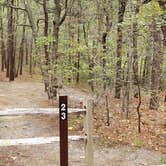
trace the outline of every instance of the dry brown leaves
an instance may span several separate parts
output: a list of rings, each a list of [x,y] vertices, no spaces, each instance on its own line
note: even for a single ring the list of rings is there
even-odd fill
[[[166,103],[164,103],[164,93],[160,95],[160,107],[158,111],[150,110],[148,109],[149,96],[146,95],[142,97],[142,103],[140,113],[141,111],[141,133],[138,133],[138,121],[136,109],[137,103],[137,99],[132,99],[132,103],[131,104],[129,117],[130,118],[126,119],[125,114],[122,110],[121,107],[121,101],[113,98],[113,96],[109,96],[110,121],[110,126],[106,126],[106,109],[103,107],[99,106],[95,109],[94,118],[94,128],[95,132],[99,134],[99,136],[101,136],[103,144],[108,146],[121,145],[127,144],[132,146],[143,147],[148,148],[146,149],[151,149],[162,152],[162,153],[166,153]]]

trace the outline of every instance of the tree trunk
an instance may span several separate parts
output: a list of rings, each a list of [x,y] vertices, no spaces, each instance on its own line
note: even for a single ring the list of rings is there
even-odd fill
[[[28,62],[29,57],[29,53],[28,46],[29,48],[28,39],[26,39],[25,44],[26,55],[25,62],[26,60],[26,65],[30,64]]]
[[[128,32],[129,36],[128,34],[128,45],[127,62],[126,78],[125,85],[125,93],[123,101],[123,106],[125,107],[121,109],[125,110],[126,114],[126,118],[130,117],[129,116],[130,108],[130,100],[131,102],[130,98],[131,82],[131,72],[133,52],[135,50],[133,49],[134,41],[133,42],[134,36],[133,38],[134,31],[133,22],[131,22],[130,25]],[[131,20],[133,13],[133,7],[132,0],[129,0],[129,17]],[[134,74],[136,74],[135,71]]]
[[[48,69],[49,63],[49,57],[48,44],[45,44],[44,46],[45,58],[45,62],[46,68],[43,72],[42,70],[43,74],[43,75],[45,82],[44,80],[45,87],[45,91],[47,92],[49,84],[48,79],[49,81],[49,76],[48,72],[49,68]],[[49,21],[48,23],[49,19],[48,14],[47,4],[47,0],[43,0],[43,4],[44,18],[45,18],[44,21],[44,35],[47,40],[48,37],[48,29]]]
[[[13,22],[14,18],[13,20],[13,9],[14,8],[10,7],[8,9],[8,34],[7,49],[8,62],[7,75],[9,76],[9,80],[12,81],[14,81],[14,76],[15,76],[14,72],[15,68],[15,64],[13,63],[15,63],[14,52],[14,31],[13,26],[14,28]],[[9,6],[13,5],[14,4],[14,0],[8,0],[7,2]]]
[[[61,9],[60,0],[54,0],[55,8],[54,14],[53,29],[53,34],[54,38],[53,45],[53,60],[56,65],[57,63],[58,56],[57,52],[58,54],[58,49],[59,35],[60,19]]]
[[[69,14],[71,17],[68,18],[68,26],[67,24],[68,28],[68,40],[70,41],[68,46],[69,48],[73,48],[74,38],[74,26],[72,22],[72,10],[71,8],[69,11]],[[70,68],[71,72],[69,76],[68,77],[68,81],[70,84],[73,79],[73,74],[74,76],[73,72],[74,73],[72,65],[73,65],[73,61],[71,60],[73,60],[72,55],[73,54],[69,53],[68,61]]]
[[[161,68],[161,53],[162,55],[161,50],[161,33],[159,29],[157,29],[156,20],[154,20],[153,23],[153,58],[152,65],[151,82],[151,92],[150,107],[148,108],[155,110],[157,110],[159,106],[159,102],[158,93],[160,84]]]
[[[23,66],[24,54],[25,49],[24,51],[25,41],[25,26],[24,27],[23,25],[22,36],[22,40],[20,46],[20,73],[18,74],[22,75]],[[24,12],[24,16],[23,23],[25,25],[26,23],[26,16]]]
[[[132,35],[133,39],[133,50],[132,54],[133,60],[133,73],[134,85],[137,85],[137,80],[139,79],[138,76],[138,59],[137,44],[138,28],[137,27],[138,25],[136,19],[133,24],[133,31]]]
[[[102,65],[103,69],[103,88],[105,92],[106,89],[106,80],[107,82],[106,73],[106,54],[107,50],[106,43],[107,34],[109,33],[105,32],[104,32],[102,36],[102,40],[103,50],[103,56],[102,63],[103,67]]]
[[[151,52],[147,50],[144,62],[143,73],[143,78],[142,79],[144,87],[148,90],[150,85],[150,81],[151,67],[151,55],[153,55],[149,53]]]
[[[79,72],[80,68],[80,53],[81,55],[80,51],[78,51],[77,56],[77,67],[76,80],[77,85],[80,81],[80,70]],[[80,30],[79,19],[78,22],[78,31],[77,42],[79,46],[80,44]]]
[[[165,25],[166,21],[166,18],[164,13],[162,16],[163,23],[161,27],[161,28],[163,35],[164,39],[163,40],[163,44],[166,48],[166,23]],[[164,11],[166,11],[166,1],[164,0],[160,0],[158,1],[159,3],[160,8]]]
[[[117,56],[116,71],[115,89],[115,98],[120,98],[121,94],[121,76],[122,68],[121,70],[122,56],[122,25],[124,17],[124,15],[127,3],[127,0],[119,0],[119,5],[118,20],[117,36]]]
[[[24,50],[25,36],[25,26],[23,26],[22,33],[22,38],[20,44],[19,51],[18,64],[16,74],[15,76],[18,77],[18,74],[22,75],[23,62],[24,54]],[[24,12],[24,14],[23,25],[27,24],[26,23],[26,16]]]
[[[89,84],[93,93],[95,90],[95,83],[94,78],[95,80],[95,75],[93,70],[95,66],[94,62],[94,58],[97,53],[97,48],[96,50],[97,45],[96,47],[97,44],[95,42],[94,40],[93,43],[92,55],[90,54],[88,54],[89,68],[89,81],[90,79]],[[87,41],[87,47],[88,45],[88,39]]]
[[[53,70],[53,74],[51,76],[51,91],[52,95],[51,98],[53,99],[57,97],[58,83],[57,71],[58,57],[58,51],[59,35],[59,31],[60,27],[64,21],[66,17],[67,11],[67,4],[68,0],[65,0],[65,12],[63,16],[61,17],[62,6],[61,5],[61,0],[54,0],[55,9],[54,10],[53,30],[53,34],[54,38],[53,45],[52,53],[53,53],[52,57],[52,61],[54,65]]]
[[[32,56],[33,52],[32,53],[33,45],[33,37],[31,40],[30,47],[30,51],[28,52],[30,52],[29,65],[29,72],[32,76],[32,66],[33,60]]]
[[[97,46],[95,45],[97,45],[95,41],[93,39],[92,48],[92,54],[88,52],[88,56],[89,72],[88,76],[89,82],[88,80],[89,84],[90,87],[93,93],[95,89],[95,83],[94,78],[95,80],[95,75],[93,70],[95,66],[94,62],[94,58],[97,53],[97,48],[96,50]],[[89,30],[89,24],[87,29],[86,31],[86,27],[84,23],[83,25],[83,29],[84,35],[85,46],[86,45],[88,49],[89,45],[89,38],[88,34]]]
[[[78,7],[77,22],[77,43],[79,48],[80,46],[80,37],[81,33],[80,26],[80,22],[81,20],[80,19],[82,10],[81,12],[81,8],[82,9],[81,5],[81,1],[79,0],[78,1],[77,3]],[[80,58],[81,54],[79,50],[77,53],[77,57],[76,68],[77,68],[76,75],[76,83],[78,84],[80,81],[80,70],[79,72],[80,68]]]
[[[132,24],[132,39],[133,47],[132,45],[133,49],[132,52],[133,61],[132,65],[133,71],[133,81],[135,86],[134,89],[134,97],[137,98],[139,97],[138,89],[138,85],[136,84],[138,84],[139,76],[138,71],[139,73],[138,68],[138,53],[137,48],[138,50],[137,45],[138,29],[137,14],[139,13],[139,9],[140,5],[139,7],[140,0],[137,0],[135,5],[134,3],[133,5],[133,2],[131,2],[132,4],[132,9],[131,9],[134,15],[134,20]],[[141,78],[141,75],[140,76]]]
[[[36,25],[35,24],[34,19],[32,15],[32,11],[29,5],[29,0],[24,0],[24,3],[25,7],[28,17],[29,22],[31,27],[33,36],[36,43],[37,35],[38,37]]]
[[[97,35],[98,39],[98,43],[101,43],[102,27],[102,18],[101,7],[100,3],[102,3],[98,0],[97,0],[96,4],[97,2],[97,14],[98,12],[97,17],[97,27],[98,37]]]
[[[44,35],[47,39],[48,35],[48,20],[49,20],[48,16],[47,1],[48,0],[43,0],[43,7],[45,19],[44,20],[44,24],[45,22],[44,27]],[[49,58],[48,45],[46,44],[45,43],[44,48],[45,55],[46,65],[50,64],[49,63]]]
[[[148,45],[146,47],[146,53],[145,57],[144,62],[143,70],[142,83],[145,88],[145,89],[150,90],[151,75],[151,71],[152,55],[153,54],[152,47],[152,28],[150,25],[149,28],[147,31],[148,37],[147,41]],[[149,32],[150,30],[150,34]]]
[[[55,8],[54,14],[53,29],[53,37],[54,35],[53,48],[52,53],[53,53],[52,57],[52,61],[54,65],[53,70],[53,74],[51,76],[51,87],[50,85],[52,95],[50,96],[49,97],[53,99],[55,98],[56,100],[57,94],[58,84],[57,71],[57,67],[58,53],[58,49],[59,35],[60,19],[61,9],[60,0],[54,0]]]
[[[1,69],[3,72],[6,66],[6,56],[5,47],[4,36],[3,23],[2,8],[0,3],[0,45],[1,59]]]

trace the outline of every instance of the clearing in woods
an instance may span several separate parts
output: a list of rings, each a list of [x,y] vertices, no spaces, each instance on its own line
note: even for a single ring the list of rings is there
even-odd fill
[[[166,163],[164,154],[160,153],[161,152],[147,150],[143,148],[138,148],[126,145],[122,146],[117,146],[113,145],[108,147],[101,143],[102,142],[100,138],[95,138],[94,151],[95,162],[95,166],[116,166],[120,165],[125,166],[129,165],[133,166],[140,165],[158,165]],[[55,115],[29,115],[27,116],[16,116],[0,117],[0,139],[7,139],[25,138],[38,137],[59,136],[59,128],[58,117]],[[0,109],[2,110],[6,108],[28,107],[33,108],[53,107],[52,102],[47,100],[47,95],[43,92],[44,87],[42,82],[38,81],[34,81],[30,78],[28,79],[23,78],[22,80],[18,80],[14,82],[7,82],[4,80],[0,82]],[[52,144],[25,146],[0,147],[0,166],[6,166],[8,165],[13,166],[54,166],[59,165],[59,143],[54,143]],[[84,141],[69,142],[69,164],[72,166],[84,166]],[[92,96],[85,90],[80,90],[73,88],[64,88],[61,93],[69,96],[69,107],[81,107],[81,102],[88,98]],[[73,115],[69,117],[69,134],[74,135],[72,134],[82,135],[82,124],[80,115]],[[54,105],[56,108],[59,102],[55,102]]]

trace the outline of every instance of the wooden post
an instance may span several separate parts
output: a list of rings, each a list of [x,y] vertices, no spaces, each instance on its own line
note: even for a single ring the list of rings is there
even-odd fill
[[[67,96],[60,96],[59,99],[59,111],[60,117],[59,115],[60,121],[60,166],[68,166],[68,109]]]
[[[92,136],[93,130],[93,124],[92,126],[93,122],[92,123],[93,119],[92,112],[93,101],[91,100],[89,100],[87,104],[87,109],[86,114],[84,127],[85,129],[85,133],[87,136],[86,142],[85,145],[85,155],[86,165],[89,166],[94,166],[94,162],[93,147],[93,140]]]

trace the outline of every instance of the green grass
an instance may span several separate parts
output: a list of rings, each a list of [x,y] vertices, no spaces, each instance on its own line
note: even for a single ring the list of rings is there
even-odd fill
[[[0,160],[0,166],[4,166],[3,162]]]
[[[166,157],[162,157],[161,160],[161,164],[166,164]]]
[[[144,142],[141,140],[137,140],[135,143],[136,147],[140,148],[144,146]]]

